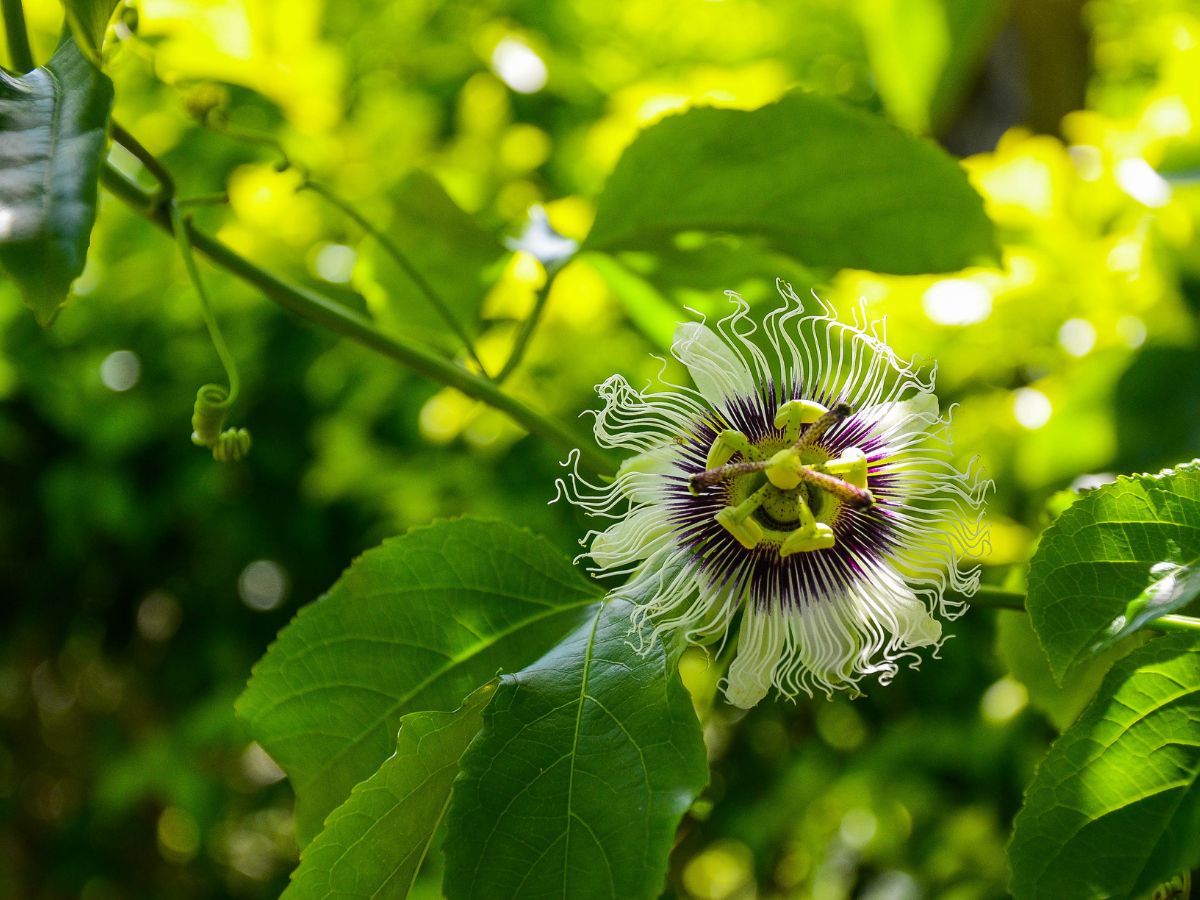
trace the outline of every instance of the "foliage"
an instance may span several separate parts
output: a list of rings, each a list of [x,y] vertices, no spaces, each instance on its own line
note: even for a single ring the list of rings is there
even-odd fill
[[[320,602],[308,607],[285,631],[260,664],[239,704],[239,713],[249,720],[257,738],[289,774],[297,792],[297,836],[302,845],[319,831],[325,816],[386,759],[402,716],[412,711],[450,708],[499,668],[511,670],[536,657],[579,618],[580,608],[594,604],[598,595],[544,542],[504,524],[463,521],[411,532],[363,555]]]
[[[0,71],[0,119],[7,137],[0,159],[0,200],[4,208],[0,220],[0,263],[21,289],[22,297],[44,325],[55,317],[72,281],[82,272],[95,218],[99,172],[112,93],[111,82],[85,61],[72,39],[67,37],[47,64],[16,79]]]
[[[657,239],[689,231],[711,231],[763,236],[774,246],[807,264],[833,268],[858,268],[903,274],[954,270],[993,259],[992,228],[959,168],[934,149],[876,119],[814,95],[789,94],[775,104],[751,112],[701,109],[667,119],[646,130],[622,156],[597,201],[596,219],[584,247],[591,249],[643,247]],[[692,187],[679,192],[679,182]]]
[[[482,714],[495,688],[490,684],[473,693],[455,713],[416,712],[404,717],[400,723],[396,750],[373,775],[356,785],[349,798],[330,815],[326,828],[304,851],[285,898],[326,897],[332,894],[408,895],[448,807],[452,785],[459,771],[459,760],[480,728]]]
[[[1178,557],[1197,545],[1196,533],[1200,526],[1200,509],[1197,505],[1197,466],[1188,464],[1155,476],[1123,477],[1084,496],[1065,511],[1043,535],[1030,568],[1027,606],[1031,621],[1059,682],[1076,666],[1161,617],[1189,605],[1197,593],[1194,559]]]
[[[1200,863],[1200,849],[1195,840],[1200,793],[1200,710],[1196,696],[1200,689],[1200,654],[1192,634],[1156,641],[1135,651],[1114,666],[1089,709],[1060,738],[1039,768],[1017,821],[1011,848],[1014,895],[1022,897],[1080,897],[1139,896]]]
[[[610,599],[587,622],[535,664],[502,680],[484,718],[484,727],[462,759],[462,776],[455,784],[447,835],[447,896],[468,898],[496,890],[507,894],[542,893],[584,896],[656,897],[662,890],[667,859],[677,825],[708,779],[703,740],[690,701],[661,645],[643,655],[630,642],[629,603]]]
[[[943,897],[1136,896],[1197,865],[1195,559],[1196,362],[1200,17],[1178,0],[1059,4],[1031,29],[1029,3],[941,0],[593,4],[589,2],[128,4],[5,0],[6,23],[22,7],[37,68],[26,74],[16,28],[0,93],[0,209],[21,226],[0,236],[0,570],[10,601],[0,613],[0,895],[38,897],[476,896],[499,884],[509,895]],[[666,647],[630,630],[629,609],[569,561],[588,525],[565,504],[545,505],[569,447],[584,446],[594,387],[618,371],[635,384],[688,377],[667,351],[677,322],[723,310],[723,289],[739,291],[757,322],[772,309],[775,277],[886,325],[896,351],[938,361],[939,399],[954,410],[955,462],[978,458],[995,481],[980,607],[951,625],[940,656],[861,697],[765,702],[744,715],[719,699],[730,647]],[[188,443],[192,399],[218,363],[167,228],[172,212],[192,218],[187,232],[243,380],[235,419],[255,431],[250,457],[224,466]],[[1056,98],[1092,44],[1089,91],[1056,111],[1059,134],[1031,134],[1010,98]],[[623,460],[583,457],[601,479]],[[988,610],[992,597],[1030,612]]]

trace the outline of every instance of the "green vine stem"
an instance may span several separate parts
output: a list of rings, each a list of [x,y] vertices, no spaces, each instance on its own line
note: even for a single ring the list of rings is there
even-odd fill
[[[546,280],[537,294],[533,308],[521,324],[508,358],[494,380],[499,384],[503,383],[519,365],[522,359],[545,309],[554,281],[560,269],[547,272]]]
[[[165,204],[171,202],[175,195],[174,179],[165,167],[127,130],[114,119],[110,119],[109,130],[113,141],[137,159],[159,184],[159,191],[154,200],[157,204]]]
[[[455,389],[500,411],[531,433],[565,450],[579,449],[581,463],[598,474],[609,475],[616,469],[609,457],[570,429],[503,391],[490,380],[403,338],[381,333],[368,318],[315,291],[292,284],[257,266],[191,223],[184,227],[190,244],[213,263],[258,289],[268,298],[293,314],[358,343],[406,367],[420,375]],[[169,215],[154,203],[154,198],[107,162],[101,173],[102,182],[108,190],[169,235],[175,232]]]
[[[1002,609],[1017,611],[1025,611],[1025,596],[1024,592],[1008,590],[988,585],[981,585],[973,595],[969,596],[947,591],[956,598],[964,600],[971,605],[983,608]]]
[[[986,585],[982,585],[975,594],[969,597],[952,591],[947,593],[958,599],[962,599],[976,607],[1017,611],[1024,612],[1026,596],[1023,592],[1005,589]],[[1146,623],[1144,627],[1163,632],[1200,632],[1200,619],[1181,615],[1164,615]]]
[[[380,246],[406,274],[444,322],[459,339],[480,372],[486,376],[487,372],[474,346],[473,340],[451,311],[440,295],[414,265],[401,248],[352,205],[331,189],[312,179],[306,167],[299,164],[291,158],[279,140],[272,136],[238,126],[230,122],[222,108],[207,109],[197,120],[206,127],[235,140],[266,147],[280,156],[276,168],[282,171],[290,168],[300,174],[302,181],[298,189],[312,191],[353,221],[365,232],[378,242]]]
[[[324,185],[306,177],[299,189],[313,191],[353,221],[377,242],[384,251],[405,273],[463,344],[471,358],[482,373],[486,375],[486,370],[477,353],[470,335],[453,314],[443,299],[413,264],[400,247],[349,203]]]
[[[23,9],[22,0],[0,0],[0,9],[3,13],[4,24],[10,64],[18,74],[24,74],[36,68],[28,38]]]

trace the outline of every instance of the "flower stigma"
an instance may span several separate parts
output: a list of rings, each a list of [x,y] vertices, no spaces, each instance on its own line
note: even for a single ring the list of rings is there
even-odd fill
[[[660,389],[637,390],[618,374],[597,387],[604,406],[595,414],[594,433],[600,445],[630,453],[612,484],[593,484],[573,469],[557,483],[561,494],[607,525],[584,536],[587,553],[598,575],[625,579],[609,593],[634,603],[634,626],[652,641],[673,634],[698,645],[736,640],[736,651],[723,684],[726,697],[734,706],[753,707],[773,689],[784,698],[842,689],[856,694],[865,675],[888,683],[902,663],[919,664],[918,649],[940,647],[943,620],[959,615],[979,582],[979,567],[960,563],[987,550],[981,510],[990,483],[980,477],[976,462],[959,469],[934,389],[935,366],[927,374],[888,347],[883,321],[870,322],[863,309],[850,325],[819,299],[812,311],[782,282],[783,304],[755,323],[744,300],[730,292],[734,311],[711,328],[705,322],[685,322],[676,333],[671,353],[687,369],[695,388],[660,380]]]

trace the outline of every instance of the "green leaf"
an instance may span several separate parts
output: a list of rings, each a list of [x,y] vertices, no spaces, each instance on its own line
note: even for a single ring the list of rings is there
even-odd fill
[[[76,38],[81,41],[86,53],[94,59],[98,61],[109,21],[120,0],[64,0],[67,17]]]
[[[1061,731],[1071,724],[1096,693],[1105,675],[1115,661],[1132,648],[1126,643],[1093,657],[1072,671],[1060,686],[1054,677],[1045,654],[1039,646],[1028,615],[1024,612],[1000,611],[996,615],[996,648],[1008,671],[1026,687],[1031,705],[1040,711]]]
[[[905,133],[882,120],[820,96],[796,93],[755,111],[698,108],[664,120],[644,131],[624,153],[598,200],[595,223],[584,247],[595,250],[637,249],[690,230],[763,236],[775,247],[809,265],[858,268],[902,274],[947,271],[996,259],[993,230],[978,196],[955,161],[931,143]]]
[[[24,301],[44,326],[50,323],[64,301],[72,281],[82,272],[96,214],[99,170],[105,146],[105,130],[114,92],[110,81],[83,58],[73,40],[66,37],[48,63],[18,78],[0,70],[0,266],[21,290]]]
[[[393,217],[384,231],[389,241],[405,255],[422,279],[435,289],[446,310],[460,332],[470,337],[477,335],[482,302],[495,277],[498,261],[506,252],[495,236],[483,230],[470,215],[459,207],[434,177],[416,170],[402,180],[391,195]],[[354,283],[364,294],[375,318],[386,327],[412,336],[415,330],[427,341],[448,348],[459,349],[462,343],[436,306],[427,299],[421,289],[377,241],[366,240],[354,273]]]
[[[994,36],[1005,19],[1006,4],[991,0],[856,0],[855,9],[861,27],[877,89],[891,119],[916,132],[936,131],[945,124],[968,90]]]
[[[502,523],[458,519],[411,531],[362,555],[324,597],[302,610],[258,663],[237,712],[250,722],[253,735],[290,776],[296,795],[297,838],[303,847],[320,829],[326,815],[346,799],[354,785],[371,775],[394,749],[397,726],[405,714],[421,710],[454,708],[464,696],[503,669],[516,670],[539,656],[581,620],[582,608],[596,602],[598,590],[544,539]]]
[[[1079,898],[1136,897],[1176,874],[1200,864],[1200,647],[1194,634],[1155,639],[1118,662],[1105,679],[1096,699],[1054,745],[1039,768],[1016,820],[1009,854],[1013,873],[1011,888],[1017,900],[1070,897]]]
[[[592,621],[524,671],[504,678],[484,716],[484,727],[463,758],[448,817],[446,891],[449,898],[550,896],[623,898],[657,897],[663,888],[668,856],[679,820],[708,780],[703,737],[688,695],[660,644],[647,647],[644,655],[633,648],[628,603],[613,599],[602,606]]]
[[[1037,635],[1059,683],[1075,666],[1106,650],[1157,617],[1179,609],[1194,597],[1196,586],[1191,566],[1200,552],[1200,467],[1194,462],[1154,475],[1126,476],[1080,497],[1045,531],[1029,569],[1027,608]]]
[[[455,713],[417,712],[402,717],[395,751],[374,775],[354,788],[349,798],[329,816],[325,829],[302,852],[300,864],[283,896],[287,900],[314,900],[318,898],[406,898],[447,809],[460,758],[481,727],[483,710],[494,693],[494,684],[478,689]]]

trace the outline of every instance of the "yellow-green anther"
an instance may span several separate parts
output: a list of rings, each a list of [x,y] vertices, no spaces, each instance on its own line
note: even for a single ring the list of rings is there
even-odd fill
[[[828,461],[819,468],[829,474],[838,476],[848,483],[862,489],[867,489],[868,464],[865,453],[856,446],[845,450],[838,458]]]
[[[791,400],[781,405],[778,410],[774,422],[775,427],[784,430],[786,439],[789,443],[797,441],[802,426],[816,422],[829,411],[826,407],[813,401],[801,400]]]
[[[740,453],[744,459],[751,461],[759,459],[758,451],[744,434],[735,430],[726,430],[719,433],[711,446],[706,459],[706,469],[712,469],[722,466],[732,458],[736,453]]]
[[[783,491],[791,490],[797,487],[801,480],[800,472],[803,467],[796,452],[789,447],[776,453],[768,461],[766,472],[767,477],[771,484]]]
[[[824,523],[817,523],[810,534],[800,530],[792,531],[781,545],[779,552],[781,557],[786,557],[799,552],[806,552],[832,548],[836,542],[834,534],[831,527]]]
[[[737,520],[733,507],[726,507],[715,516],[715,520],[731,534],[747,549],[754,549],[764,536],[761,526],[752,518]]]
[[[759,508],[765,498],[765,486],[752,494],[736,506],[723,508],[714,517],[717,522],[728,531],[747,549],[753,549],[764,537],[762,528],[751,516],[755,510]]]
[[[795,553],[832,548],[835,544],[835,537],[831,527],[825,523],[817,521],[809,506],[802,496],[797,496],[797,505],[799,516],[799,527],[789,533],[780,546],[780,557],[786,557]]]

